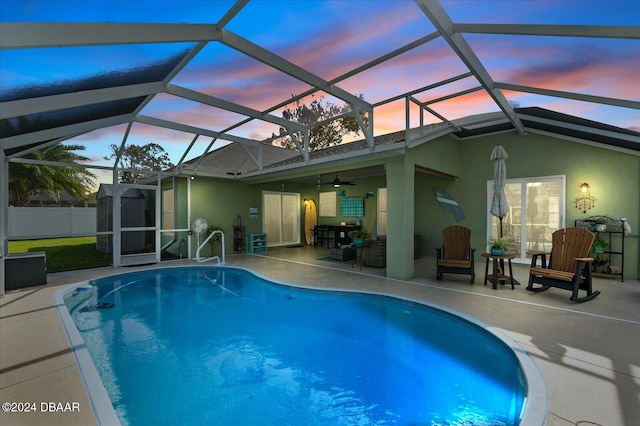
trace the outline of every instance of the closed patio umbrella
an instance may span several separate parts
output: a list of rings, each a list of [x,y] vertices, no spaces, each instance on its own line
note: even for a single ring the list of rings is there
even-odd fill
[[[499,237],[503,236],[502,220],[509,213],[509,208],[505,193],[504,191],[506,178],[506,163],[505,161],[508,156],[502,145],[498,144],[493,148],[490,159],[494,161],[494,171],[493,194],[490,212],[494,216],[498,217],[500,221],[500,232]]]

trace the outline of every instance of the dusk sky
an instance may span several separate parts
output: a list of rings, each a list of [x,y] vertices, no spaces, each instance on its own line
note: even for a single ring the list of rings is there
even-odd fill
[[[412,0],[327,1],[252,1],[224,28],[329,81],[435,31],[432,23]],[[636,101],[640,101],[640,40],[463,34],[494,81]],[[64,83],[65,81],[149,65],[193,48],[194,43],[76,47],[0,50],[0,99],[21,87]],[[210,42],[170,83],[263,111],[309,89],[308,85],[217,42]],[[0,9],[1,22],[109,22],[216,23],[235,2],[215,0],[158,1],[54,0],[1,0]],[[442,1],[442,5],[454,23],[569,24],[596,25],[640,25],[640,0],[530,0],[473,1]],[[438,38],[335,84],[373,104],[468,71],[442,38]],[[625,128],[640,130],[640,112],[636,110],[531,94],[504,91],[506,98],[524,107],[537,106]],[[221,132],[246,117],[165,94],[158,95],[141,113]],[[195,135],[134,123],[128,143],[159,142],[169,153],[174,164]],[[450,119],[499,110],[483,90],[432,105],[437,112]],[[70,141],[87,147],[85,154],[98,164],[107,165],[108,145],[121,143],[126,125],[86,133]],[[403,129],[405,125],[405,104],[403,99],[374,108],[374,136]],[[253,121],[229,133],[260,141],[279,131],[277,126]],[[422,102],[479,85],[475,79],[470,78],[414,95]],[[211,138],[201,137],[187,159],[201,154]],[[343,103],[327,94],[317,94],[330,102]],[[412,111],[412,125],[418,124],[418,111]],[[425,115],[427,122],[439,122],[437,118]]]

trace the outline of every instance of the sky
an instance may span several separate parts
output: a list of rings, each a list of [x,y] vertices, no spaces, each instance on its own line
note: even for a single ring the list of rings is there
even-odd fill
[[[392,51],[431,34],[435,28],[413,0],[359,0],[311,1],[293,0],[251,0],[224,28],[329,81]],[[494,81],[636,101],[640,101],[640,40],[463,34]],[[22,87],[67,83],[75,79],[104,75],[114,75],[179,55],[194,47],[193,43],[159,44],[21,49],[0,51],[0,99]],[[235,2],[214,0],[109,0],[1,0],[0,22],[65,22],[216,23]],[[311,86],[217,42],[210,42],[170,83],[262,111],[305,91]],[[452,1],[441,2],[446,12],[455,23],[494,23],[640,26],[640,0],[540,0]],[[334,84],[374,105],[396,96],[468,71],[443,39],[438,38],[381,64]],[[503,91],[506,98],[522,107],[537,106],[625,128],[640,130],[640,112],[636,110],[518,92]],[[141,113],[221,132],[243,120],[244,116],[161,93]],[[195,135],[135,123],[127,141],[140,145],[152,142],[162,145],[176,164]],[[86,146],[85,154],[95,164],[110,165],[108,146],[121,143],[127,126],[122,125],[86,133],[69,141]],[[431,105],[449,120],[498,110],[488,95],[481,91]],[[374,136],[400,130],[405,126],[405,100],[401,99],[374,108]],[[278,132],[278,126],[254,120],[228,133],[260,141]],[[414,94],[422,102],[478,86],[477,80],[469,78],[431,90]],[[199,136],[186,159],[200,155],[212,139]],[[315,96],[340,105],[341,101],[324,92]],[[416,107],[410,112],[412,126],[420,123]],[[425,114],[426,122],[439,122],[437,118]],[[272,113],[281,117],[280,108]]]

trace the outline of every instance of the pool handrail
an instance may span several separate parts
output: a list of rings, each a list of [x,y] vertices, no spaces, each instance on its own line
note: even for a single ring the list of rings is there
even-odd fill
[[[196,253],[196,261],[200,263],[207,262],[207,261],[217,259],[220,266],[220,264],[224,265],[226,263],[225,258],[225,243],[224,232],[221,230],[214,230],[198,247]],[[218,256],[214,256],[207,258],[201,258],[200,253],[201,249],[207,244],[212,237],[217,234],[221,234],[221,253],[222,259]]]

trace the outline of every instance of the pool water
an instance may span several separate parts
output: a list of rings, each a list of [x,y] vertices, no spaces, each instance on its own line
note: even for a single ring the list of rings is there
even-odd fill
[[[478,325],[447,312],[424,305],[380,295],[312,290],[271,283],[243,269],[212,267],[182,267],[131,273],[96,280],[65,296],[65,302],[79,330],[122,425],[202,425],[375,425],[398,424],[456,425],[518,425],[526,394],[526,382],[514,352],[502,341]]]

